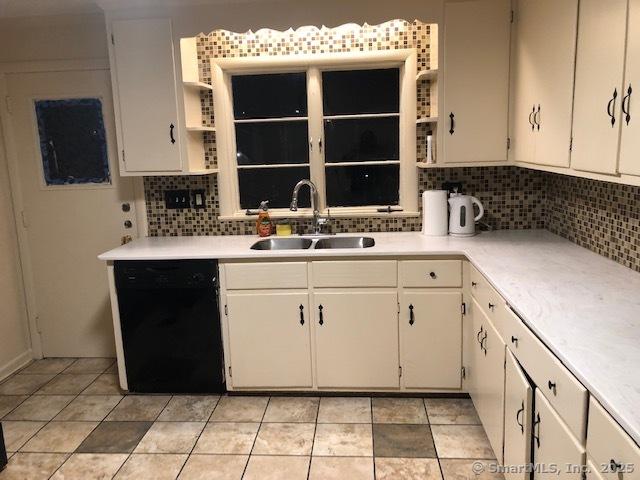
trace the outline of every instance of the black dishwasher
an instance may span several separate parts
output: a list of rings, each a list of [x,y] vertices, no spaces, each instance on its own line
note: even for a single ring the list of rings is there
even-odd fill
[[[116,261],[114,266],[126,371],[129,391],[141,393],[217,393],[225,391],[221,334],[218,299],[218,266],[216,260],[163,260],[159,261]]]

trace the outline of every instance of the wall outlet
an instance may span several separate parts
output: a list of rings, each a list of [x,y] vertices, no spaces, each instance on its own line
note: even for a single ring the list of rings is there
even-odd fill
[[[165,190],[164,193],[165,201],[165,205],[167,209],[181,209],[190,208],[191,204],[190,194],[190,190],[186,189],[187,190]]]
[[[202,209],[206,208],[206,195],[204,189],[197,189],[191,191],[192,195],[192,205],[194,209]]]

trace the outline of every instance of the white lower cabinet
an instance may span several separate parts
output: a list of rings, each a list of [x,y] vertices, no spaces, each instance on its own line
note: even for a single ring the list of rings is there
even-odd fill
[[[533,429],[533,458],[538,470],[534,472],[534,479],[582,479],[582,467],[585,461],[585,449],[575,438],[571,431],[556,412],[540,390],[536,388],[535,393],[535,411]]]
[[[444,388],[458,389],[461,385],[462,316],[461,312],[462,294],[458,292],[422,291],[406,291],[402,294],[400,312],[401,362],[404,386],[408,388]]]
[[[366,290],[314,291],[314,308],[317,382],[318,388],[399,388],[398,322],[397,303],[397,290],[366,289]]]
[[[308,294],[306,290],[292,293],[256,292],[228,293],[226,297],[227,305],[228,329],[232,383],[234,388],[250,387],[255,388],[295,388],[312,387],[310,324],[311,318],[309,310]]]
[[[504,438],[504,453],[505,479],[510,480],[523,480],[529,478],[529,474],[526,469],[531,460],[531,431],[533,400],[533,389],[513,354],[507,349],[506,353],[505,374]]]

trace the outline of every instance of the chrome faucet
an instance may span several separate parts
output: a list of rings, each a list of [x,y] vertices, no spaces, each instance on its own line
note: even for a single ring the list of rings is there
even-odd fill
[[[318,206],[319,201],[317,188],[314,183],[307,179],[302,179],[294,186],[290,208],[291,211],[298,211],[298,197],[299,191],[302,186],[310,186],[311,205],[313,212],[313,234],[321,234],[322,226],[328,224],[328,219],[324,218],[321,218]]]

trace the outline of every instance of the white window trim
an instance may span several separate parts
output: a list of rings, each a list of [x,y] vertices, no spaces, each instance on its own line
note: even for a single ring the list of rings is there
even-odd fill
[[[322,54],[232,58],[211,58],[211,66],[219,173],[218,182],[221,220],[245,220],[255,218],[246,214],[246,210],[240,209],[231,82],[231,75],[239,73],[274,73],[307,70],[307,78],[309,133],[314,145],[310,152],[310,173],[320,192],[320,211],[326,215],[325,194],[324,163],[319,158],[318,139],[323,139],[322,101],[319,87],[320,70],[398,67],[400,71],[399,136],[400,177],[399,202],[402,211],[389,213],[378,212],[376,206],[358,207],[330,207],[330,214],[334,217],[409,217],[418,215],[418,193],[416,159],[416,53],[414,49],[396,49],[398,50]],[[296,218],[313,216],[310,208],[292,212],[287,209],[269,209],[273,218]]]

